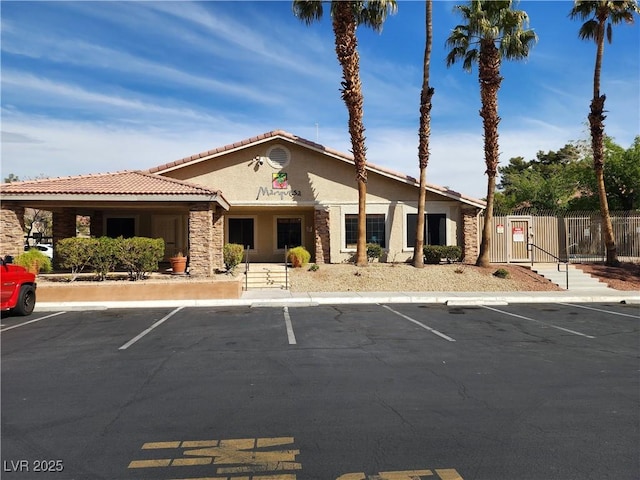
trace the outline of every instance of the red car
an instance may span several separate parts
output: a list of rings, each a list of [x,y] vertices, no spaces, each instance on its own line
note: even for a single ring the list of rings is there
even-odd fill
[[[36,286],[35,275],[29,272],[24,268],[20,266],[14,265],[6,258],[4,258],[0,267],[0,281],[1,287],[0,310],[5,311],[9,310],[18,315],[28,315],[32,313],[34,309],[36,301]]]

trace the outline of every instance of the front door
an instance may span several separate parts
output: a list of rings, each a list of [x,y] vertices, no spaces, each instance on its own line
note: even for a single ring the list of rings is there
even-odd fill
[[[517,217],[507,217],[507,225],[508,237],[507,252],[508,262],[527,262],[531,259],[528,247],[528,240],[530,232],[531,221],[531,217]]]
[[[153,215],[153,234],[154,238],[163,238],[165,241],[165,260],[180,252],[187,256],[183,242],[183,223],[182,216],[178,215]]]

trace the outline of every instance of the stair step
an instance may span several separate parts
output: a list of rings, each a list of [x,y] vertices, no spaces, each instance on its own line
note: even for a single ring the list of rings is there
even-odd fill
[[[606,284],[576,268],[573,266],[568,266],[568,271],[564,270],[564,266],[560,266],[560,271],[555,267],[544,266],[542,267],[533,267],[532,271],[548,279],[562,288],[566,288],[568,276],[568,282],[569,290],[610,290]]]

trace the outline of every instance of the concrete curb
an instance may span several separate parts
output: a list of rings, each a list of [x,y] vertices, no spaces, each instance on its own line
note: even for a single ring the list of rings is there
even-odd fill
[[[568,291],[558,292],[433,292],[428,294],[417,292],[369,292],[299,293],[284,291],[245,291],[240,299],[159,300],[141,301],[54,302],[41,302],[36,305],[35,311],[80,310],[103,310],[107,309],[196,307],[235,306],[265,307],[329,305],[345,304],[406,303],[440,304],[450,306],[501,305],[515,303],[555,303],[559,302],[580,303],[614,303],[640,304],[640,293],[631,291],[627,292],[621,291],[604,292],[600,291],[572,293]]]

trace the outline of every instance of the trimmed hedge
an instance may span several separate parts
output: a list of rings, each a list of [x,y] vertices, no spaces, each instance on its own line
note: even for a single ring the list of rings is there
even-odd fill
[[[379,244],[375,243],[367,243],[366,245],[367,255],[369,262],[371,262],[375,260],[380,258],[382,256],[383,250],[381,246]]]
[[[223,261],[225,265],[226,269],[229,274],[232,274],[237,265],[239,265],[242,261],[244,253],[244,245],[228,243],[223,246]]]
[[[459,246],[431,245],[425,245],[423,249],[425,263],[430,264],[439,264],[443,259],[448,263],[454,263],[460,261],[462,257],[462,250]]]
[[[311,255],[304,247],[300,246],[292,248],[288,252],[288,259],[291,263],[294,268],[298,268],[303,266],[309,263]]]
[[[158,270],[158,265],[164,256],[164,240],[160,238],[154,239],[146,237],[118,238],[103,237],[95,238],[84,238],[74,237],[60,240],[55,247],[56,257],[61,267],[70,269],[72,274],[72,281],[76,279],[78,274],[88,267],[92,268],[100,280],[104,280],[109,273],[121,267],[127,271],[131,280],[137,280],[145,278],[150,272]]]

